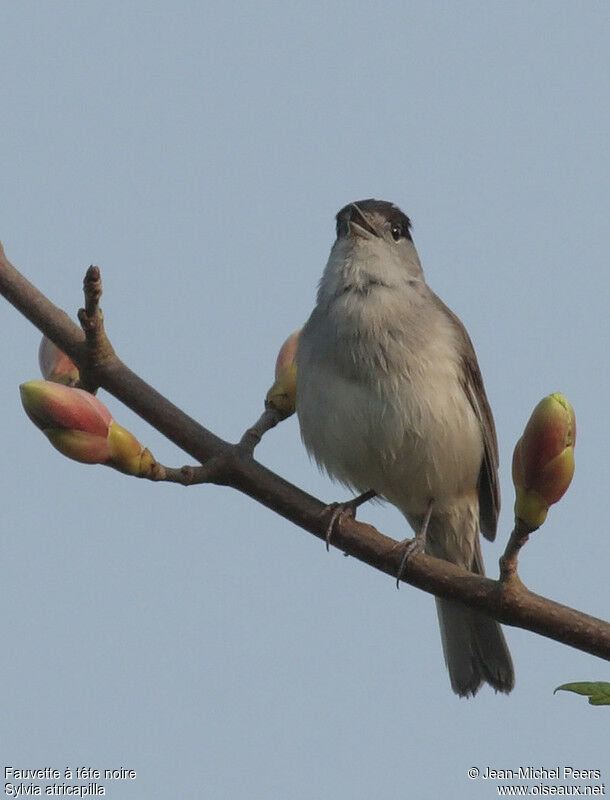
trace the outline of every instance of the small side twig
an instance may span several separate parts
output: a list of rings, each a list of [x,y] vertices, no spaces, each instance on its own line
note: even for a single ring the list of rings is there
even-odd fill
[[[85,307],[78,310],[78,318],[85,336],[87,363],[84,369],[80,369],[80,382],[83,388],[94,392],[98,387],[99,383],[92,378],[92,374],[102,363],[115,355],[114,350],[105,332],[103,314],[99,304],[102,293],[102,282],[99,268],[93,265],[88,268],[83,283]]]
[[[245,432],[236,447],[242,452],[251,456],[255,448],[260,442],[263,436],[266,432],[274,427],[285,418],[278,410],[268,404],[264,411],[256,422],[249,428]]]
[[[500,559],[500,582],[506,583],[517,578],[518,558],[521,549],[528,540],[529,536],[532,531],[518,516],[515,520],[515,526],[510,536],[504,553]]]
[[[210,458],[205,464],[198,466],[186,465],[178,468],[168,467],[158,462],[155,463],[150,475],[144,476],[150,480],[158,482],[168,482],[188,486],[206,483],[226,484],[228,472],[231,467],[230,451]],[[238,443],[233,447],[237,457],[252,456],[254,449],[260,442],[263,435],[278,424],[284,417],[272,407],[268,406],[256,422],[249,428],[245,432]]]
[[[85,298],[85,307],[84,311],[89,318],[99,317],[101,323],[103,326],[103,316],[98,304],[103,291],[99,267],[92,265],[87,270],[83,283],[83,290]]]
[[[141,476],[155,482],[166,482],[175,483],[186,486],[208,483],[223,485],[227,484],[227,476],[231,467],[231,458],[224,454],[211,457],[205,464],[198,466],[186,465],[178,468],[168,467],[158,462],[153,465],[150,474]]]

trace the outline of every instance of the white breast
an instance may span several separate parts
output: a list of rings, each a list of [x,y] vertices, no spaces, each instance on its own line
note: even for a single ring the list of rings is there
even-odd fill
[[[331,313],[313,314],[302,335],[298,355],[297,408],[303,441],[314,458],[330,475],[361,492],[371,487],[408,515],[423,514],[430,499],[434,499],[437,511],[450,506],[455,499],[475,488],[484,450],[479,424],[462,387],[455,334],[449,320],[439,309],[426,307],[425,326],[421,312],[410,314],[405,307],[392,307],[396,296],[384,303],[383,292],[392,291],[379,288],[380,297],[346,297],[343,302],[359,307],[348,309],[335,303]],[[380,308],[391,312],[380,319]],[[353,320],[351,333],[345,319]]]

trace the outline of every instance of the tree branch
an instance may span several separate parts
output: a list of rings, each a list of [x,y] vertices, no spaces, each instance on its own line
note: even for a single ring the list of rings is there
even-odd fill
[[[273,418],[264,413],[236,446],[216,436],[186,414],[141,379],[120,361],[104,335],[104,345],[100,346],[100,319],[97,300],[91,296],[84,311],[85,325],[97,317],[86,337],[64,312],[55,306],[8,262],[0,244],[0,292],[43,333],[69,355],[86,376],[87,386],[102,386],[203,466],[167,471],[156,478],[182,483],[211,482],[236,488],[324,541],[334,510],[266,468],[252,457],[254,447],[264,432],[273,426]],[[422,554],[415,555],[409,560],[403,580],[432,594],[456,600],[482,611],[504,623],[527,629],[610,661],[610,624],[530,592],[516,575],[516,550],[511,546],[510,575],[505,567],[501,582],[475,575],[447,562]],[[374,528],[343,515],[334,529],[332,543],[346,553],[393,577],[397,574],[403,552],[396,542]],[[99,279],[99,272],[90,276],[92,283]]]

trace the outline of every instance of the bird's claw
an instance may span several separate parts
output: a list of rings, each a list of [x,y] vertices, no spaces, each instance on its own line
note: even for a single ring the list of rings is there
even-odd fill
[[[355,518],[356,510],[359,506],[376,496],[375,490],[369,490],[347,502],[329,504],[325,510],[333,510],[327,527],[325,536],[326,550],[330,551],[330,545],[335,525],[342,520],[345,516]]]
[[[331,503],[328,508],[333,510],[326,531],[325,540],[325,544],[327,552],[330,550],[330,544],[334,528],[338,521],[342,519],[346,516],[354,517],[354,510],[349,503]]]
[[[399,545],[406,545],[397,574],[396,581],[397,590],[400,586],[400,583],[406,566],[411,557],[424,551],[426,542],[426,536],[434,502],[433,500],[430,500],[427,507],[420,529],[414,538],[405,540]]]
[[[405,545],[405,549],[401,560],[396,579],[396,585],[399,589],[401,579],[404,573],[407,564],[411,557],[424,551],[425,543],[425,532],[423,537],[418,533],[414,538],[404,540],[397,546]]]

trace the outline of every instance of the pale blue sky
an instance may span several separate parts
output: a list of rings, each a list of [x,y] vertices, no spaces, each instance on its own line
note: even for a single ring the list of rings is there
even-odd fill
[[[514,443],[538,398],[559,389],[572,401],[578,418],[577,471],[572,488],[524,550],[520,575],[532,590],[597,615],[608,617],[608,359],[609,7],[598,2],[151,3],[2,3],[0,61],[1,238],[9,258],[52,299],[73,314],[80,305],[83,272],[91,262],[102,267],[106,324],[117,351],[136,371],[216,433],[234,441],[259,414],[280,343],[308,316],[332,240],[335,211],[349,201],[372,196],[393,201],[409,214],[429,285],[462,317],[474,341],[498,428],[504,503],[497,543],[482,545],[491,576],[512,525],[510,463]],[[518,678],[509,698],[484,688],[473,701],[454,697],[443,665],[433,599],[343,556],[236,492],[214,487],[182,488],[130,480],[108,469],[77,465],[59,456],[24,416],[17,384],[37,375],[38,332],[2,301],[0,322],[4,347],[0,437],[5,456],[0,585],[3,707],[0,735],[2,763],[25,767],[81,765],[136,768],[136,782],[106,787],[111,798],[342,798],[495,798],[496,782],[467,779],[468,767],[563,766],[602,769],[609,786],[608,711],[552,689],[566,680],[609,679],[608,664],[525,631],[506,629]],[[309,464],[293,418],[266,436],[257,456],[290,480],[329,502],[346,496]],[[186,457],[103,392],[112,413],[167,463],[181,465]],[[399,540],[408,533],[393,509],[366,506],[360,516]]]

